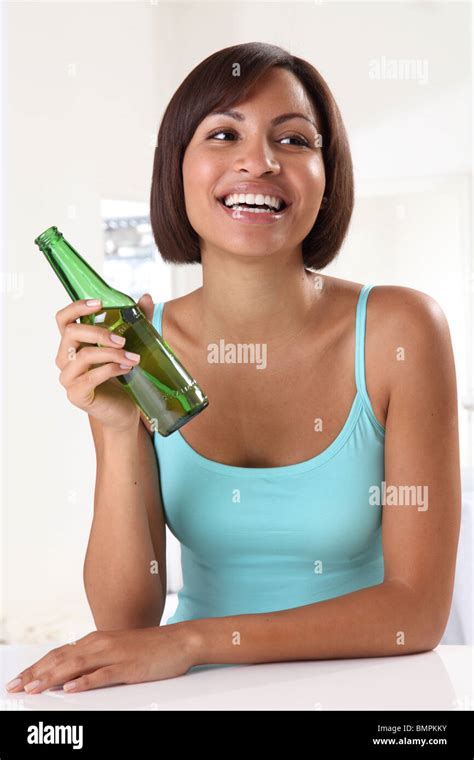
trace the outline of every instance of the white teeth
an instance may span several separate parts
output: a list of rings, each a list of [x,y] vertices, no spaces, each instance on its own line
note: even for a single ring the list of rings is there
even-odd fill
[[[263,214],[269,214],[274,213],[271,209],[257,208],[250,208],[246,206],[242,206],[236,205],[232,207],[233,211],[245,211],[246,213]]]
[[[229,195],[224,198],[224,204],[229,207],[244,203],[250,205],[264,205],[271,206],[277,210],[282,206],[282,201],[279,197],[260,194],[239,194],[235,193]]]

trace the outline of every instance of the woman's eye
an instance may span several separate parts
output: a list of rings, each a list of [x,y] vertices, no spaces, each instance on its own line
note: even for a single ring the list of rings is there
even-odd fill
[[[282,138],[282,140],[292,139],[294,140],[298,140],[300,145],[304,145],[308,146],[309,144],[306,140],[306,139],[300,137],[300,136],[295,135],[292,135]]]
[[[230,134],[235,136],[235,134],[233,131],[229,130],[219,130],[209,135],[209,139],[211,139],[217,137],[217,135],[226,134]]]
[[[280,139],[283,140],[298,140],[299,145],[309,147],[309,143],[303,138],[297,135],[290,135],[286,137]],[[232,130],[224,130],[220,129],[210,135],[208,139],[217,138],[218,135],[231,135],[235,137],[236,133]],[[221,139],[217,141],[225,142],[227,140],[221,140]]]

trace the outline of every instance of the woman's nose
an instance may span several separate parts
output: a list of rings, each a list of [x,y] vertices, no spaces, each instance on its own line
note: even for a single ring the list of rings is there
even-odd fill
[[[265,140],[257,138],[245,141],[241,143],[239,152],[234,164],[234,170],[238,171],[243,168],[248,170],[251,174],[259,175],[269,170],[274,170],[279,168],[279,164],[275,155],[272,146]]]

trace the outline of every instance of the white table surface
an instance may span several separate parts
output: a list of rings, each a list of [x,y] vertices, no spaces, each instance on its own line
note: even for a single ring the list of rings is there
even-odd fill
[[[76,694],[67,694],[60,687],[35,695],[27,695],[25,691],[10,695],[5,688],[6,683],[53,648],[65,642],[50,642],[46,645],[3,645],[0,649],[1,660],[0,709],[7,710],[299,710],[473,710],[473,646],[440,646],[427,653],[380,658],[327,660],[249,665],[216,665],[195,667],[183,676],[154,682],[106,687]]]

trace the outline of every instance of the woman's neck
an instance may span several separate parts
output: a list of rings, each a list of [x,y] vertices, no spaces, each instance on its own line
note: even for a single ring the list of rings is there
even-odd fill
[[[326,281],[324,277],[305,270],[302,260],[295,261],[295,257],[282,264],[277,262],[271,257],[257,259],[234,257],[234,260],[222,259],[217,263],[203,259],[203,286],[195,292],[196,310],[200,317],[200,335],[206,341],[224,339],[235,343],[264,342],[271,346],[277,347],[299,337],[308,325],[322,316],[325,302]]]

